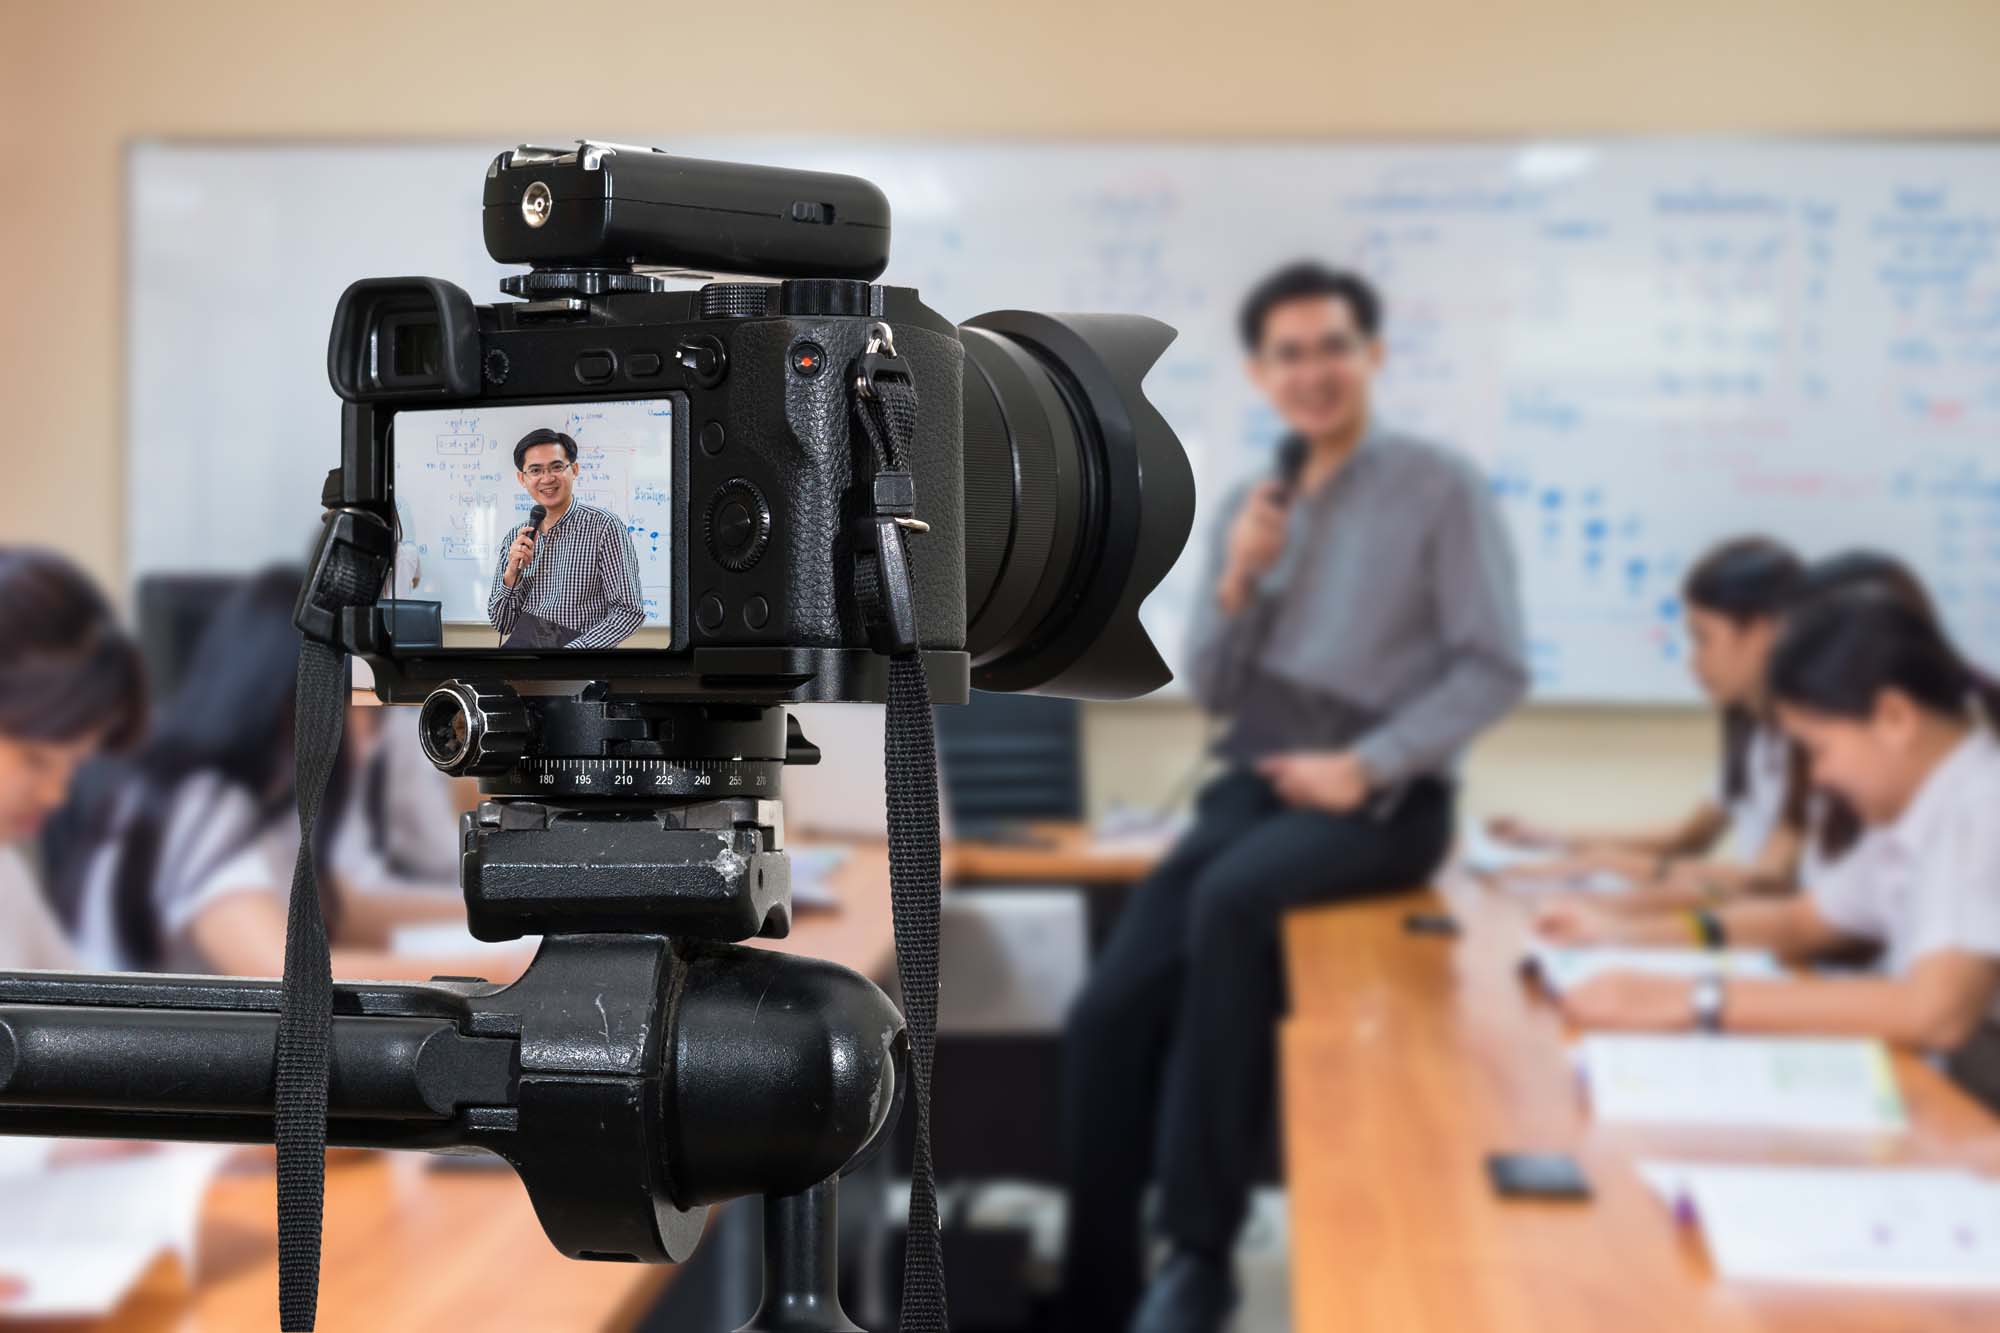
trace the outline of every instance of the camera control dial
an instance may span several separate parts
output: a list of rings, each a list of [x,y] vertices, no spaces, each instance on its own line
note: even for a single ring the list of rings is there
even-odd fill
[[[768,544],[772,523],[770,506],[759,488],[745,478],[733,478],[723,483],[709,503],[704,526],[706,540],[712,557],[727,570],[740,573],[756,564]]]

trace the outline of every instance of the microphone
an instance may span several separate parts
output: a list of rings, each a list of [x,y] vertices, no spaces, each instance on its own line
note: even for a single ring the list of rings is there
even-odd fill
[[[536,504],[528,511],[528,521],[531,529],[528,534],[531,544],[538,540],[541,524],[545,521],[547,514],[546,507],[540,504]]]
[[[1305,439],[1298,435],[1289,435],[1279,444],[1274,465],[1274,476],[1280,486],[1279,503],[1289,504],[1292,499],[1306,460],[1308,447]]]
[[[534,504],[528,512],[528,520],[530,527],[529,537],[531,544],[538,538],[540,527],[547,515],[546,507],[540,504]],[[525,565],[517,577],[523,580],[527,579],[527,570]],[[502,632],[500,646],[506,647],[507,634]]]

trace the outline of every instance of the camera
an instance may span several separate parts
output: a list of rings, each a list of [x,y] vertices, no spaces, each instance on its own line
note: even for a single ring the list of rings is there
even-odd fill
[[[443,978],[420,987],[331,982],[310,857],[293,885],[284,983],[0,973],[0,1131],[279,1142],[281,1307],[287,1329],[313,1325],[323,1144],[491,1153],[514,1165],[553,1243],[576,1258],[670,1263],[693,1252],[709,1204],[756,1193],[765,1197],[765,1305],[746,1330],[851,1330],[837,1299],[833,1245],[837,1182],[880,1149],[907,1100],[916,1126],[906,1282],[919,1328],[942,1328],[943,1298],[927,1119],[937,962],[937,801],[930,704],[963,702],[970,687],[1116,699],[1153,689],[1170,677],[1137,612],[1183,547],[1195,504],[1188,460],[1140,386],[1173,331],[1147,318],[997,311],[956,326],[880,276],[887,263],[889,207],[875,186],[851,177],[690,160],[647,149],[586,142],[502,152],[486,170],[482,230],[495,259],[528,265],[490,306],[436,277],[363,278],[340,297],[328,347],[328,374],[342,402],[340,462],[323,486],[324,528],[295,611],[303,635],[297,733],[301,826],[308,829],[335,756],[346,696],[341,654],[365,658],[383,702],[415,704],[423,748],[442,771],[479,778],[483,800],[461,820],[461,879],[472,933],[489,941],[541,936],[535,959],[512,985]],[[818,761],[788,702],[885,701],[890,864],[903,1009],[857,972],[744,944],[789,933],[792,907],[780,788],[784,766]]]
[[[875,283],[888,262],[889,208],[878,188],[854,177],[709,162],[588,140],[569,150],[521,147],[496,156],[485,174],[482,230],[494,258],[533,266],[502,284],[517,300],[484,306],[439,278],[370,278],[349,286],[332,322],[328,374],[343,404],[341,467],[327,480],[326,505],[352,519],[341,535],[394,575],[377,605],[343,623],[328,609],[316,629],[369,661],[384,700],[417,703],[447,679],[611,680],[624,691],[756,701],[881,699],[881,669],[855,593],[856,562],[869,554],[870,469],[849,428],[855,368],[884,330],[919,395],[907,458],[913,631],[938,702],[963,702],[967,687],[1111,698],[1148,692],[1170,676],[1138,620],[1139,604],[1177,557],[1193,515],[1192,477],[1181,448],[1140,387],[1173,331],[1149,318],[995,311],[955,327],[907,288]],[[689,286],[694,269],[719,275]]]

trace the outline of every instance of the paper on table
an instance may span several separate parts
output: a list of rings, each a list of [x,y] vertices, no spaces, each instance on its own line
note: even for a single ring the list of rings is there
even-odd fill
[[[1839,1038],[1593,1034],[1578,1042],[1577,1057],[1597,1119],[1608,1122],[1733,1126],[1820,1131],[1876,1132],[1902,1129],[1908,1123],[1885,1046],[1878,1041]]]
[[[832,889],[831,879],[850,858],[851,848],[842,844],[801,844],[787,848],[790,867],[792,904],[796,908],[828,908],[840,906],[839,895]]]
[[[1544,848],[1526,847],[1496,839],[1480,821],[1467,820],[1462,827],[1459,848],[1459,863],[1474,875],[1490,878],[1507,875],[1509,887],[1542,891],[1553,889],[1612,894],[1629,892],[1633,886],[1628,877],[1608,870],[1577,874],[1559,868],[1560,854]]]
[[[1548,989],[1557,996],[1605,971],[1637,971],[1690,978],[1702,976],[1763,977],[1783,976],[1783,970],[1769,951],[1741,949],[1716,950],[1662,947],[1578,947],[1558,946],[1531,939],[1525,948],[1525,959]]]
[[[1727,1165],[1643,1162],[1638,1168],[1651,1189],[1677,1211],[1689,1210],[1702,1228],[1715,1269],[1724,1279],[1822,1285],[2000,1290],[2000,1184],[1966,1171],[1918,1168]]]
[[[459,921],[440,921],[399,925],[390,932],[391,953],[414,958],[444,957],[454,958],[477,957],[482,954],[515,955],[531,951],[539,944],[540,936],[526,936],[516,940],[500,942],[481,941],[472,935],[467,925]]]
[[[33,1173],[43,1168],[50,1156],[62,1140],[32,1137],[0,1136],[0,1182],[11,1176]]]
[[[1556,854],[1548,849],[1509,842],[1496,837],[1490,832],[1483,820],[1469,819],[1462,822],[1459,846],[1459,859],[1466,868],[1477,874],[1495,875],[1519,868],[1547,862],[1555,858]]]
[[[234,1149],[226,1146],[166,1145],[129,1155],[52,1167],[29,1174],[9,1175],[0,1186],[0,1271],[26,1287],[4,1307],[9,1317],[73,1318],[105,1314],[116,1308],[130,1287],[164,1249],[177,1253],[188,1273],[195,1272],[200,1210],[208,1186]]]

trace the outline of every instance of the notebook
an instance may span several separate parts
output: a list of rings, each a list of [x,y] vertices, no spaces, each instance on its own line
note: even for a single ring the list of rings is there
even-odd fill
[[[1730,1165],[1641,1162],[1639,1172],[1656,1193],[1686,1219],[1700,1226],[1717,1274],[1726,1280],[1826,1286],[2000,1291],[2000,1184],[1967,1171],[1923,1168]]]
[[[1578,1041],[1575,1056],[1596,1118],[1605,1122],[1852,1132],[1900,1131],[1907,1126],[1907,1117],[1886,1048],[1879,1041],[1810,1037],[1591,1034]]]
[[[1531,940],[1525,949],[1524,962],[1550,991],[1558,996],[1602,972],[1636,971],[1690,978],[1713,975],[1732,977],[1783,977],[1784,971],[1769,951],[1741,949],[1715,950],[1663,947],[1567,947]]]

